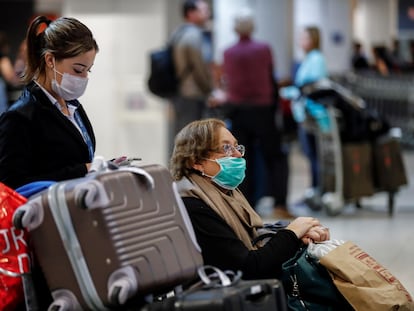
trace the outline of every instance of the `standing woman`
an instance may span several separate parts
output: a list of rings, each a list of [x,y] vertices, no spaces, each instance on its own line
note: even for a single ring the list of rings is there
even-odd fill
[[[27,64],[24,76],[25,87],[20,97],[0,119],[0,181],[12,188],[16,188],[30,182],[44,180],[58,181],[80,177],[87,173],[94,155],[95,147],[95,138],[92,126],[83,108],[78,99],[85,91],[88,81],[88,75],[93,65],[98,48],[97,44],[90,30],[79,21],[73,18],[63,17],[53,21],[43,16],[38,16],[30,25],[26,35],[27,49]],[[46,26],[44,31],[39,30]]]
[[[321,51],[321,41],[319,28],[312,26],[308,26],[302,31],[299,44],[305,55],[305,56],[298,69],[295,76],[294,83],[295,87],[300,88],[307,84],[315,82],[328,77],[328,73],[325,58]],[[305,108],[312,116],[317,115],[321,120],[325,116],[326,112],[321,105],[308,99],[302,99],[292,101],[292,110],[293,116],[298,124],[298,133],[299,139],[302,149],[309,161],[311,172],[311,191],[312,195],[317,194],[319,187],[319,169],[317,153],[316,139],[314,134],[310,130],[306,128],[306,120]],[[281,88],[280,95],[285,98],[294,99],[295,96],[291,94],[292,87]]]

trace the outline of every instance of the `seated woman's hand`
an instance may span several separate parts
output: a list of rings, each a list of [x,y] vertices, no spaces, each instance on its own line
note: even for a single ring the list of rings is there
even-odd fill
[[[321,227],[321,225],[318,219],[311,217],[299,217],[295,219],[285,228],[294,232],[299,239],[302,239],[305,235],[309,233],[312,228],[317,227]],[[311,232],[311,236],[317,237],[317,232]]]
[[[330,234],[329,229],[320,225],[319,226],[315,226],[309,229],[309,230],[302,238],[302,242],[307,245],[311,242],[322,242],[330,239]]]

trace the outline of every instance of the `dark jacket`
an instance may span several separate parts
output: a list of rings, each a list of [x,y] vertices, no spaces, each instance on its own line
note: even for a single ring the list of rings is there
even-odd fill
[[[242,271],[244,279],[280,278],[281,274],[281,268],[283,263],[295,255],[299,248],[302,244],[293,231],[284,229],[281,230],[262,247],[260,249],[249,251],[230,226],[210,207],[200,199],[189,197],[182,197],[191,220],[196,235],[197,241],[201,247],[204,264],[208,265],[212,265],[224,270]]]
[[[85,164],[90,162],[87,146],[81,134],[69,119],[60,112],[58,108],[54,105],[36,83],[32,82],[25,87],[22,94],[9,110],[0,117],[0,181],[12,188],[16,188],[33,181],[46,180],[58,181],[81,177],[88,173]],[[79,106],[78,111],[91,139],[95,151],[95,138],[91,124],[84,110],[78,101],[74,100],[70,103]]]

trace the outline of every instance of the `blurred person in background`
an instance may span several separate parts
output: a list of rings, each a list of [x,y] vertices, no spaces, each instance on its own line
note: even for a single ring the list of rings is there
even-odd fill
[[[12,87],[17,86],[21,83],[19,76],[16,73],[10,58],[9,55],[9,42],[6,33],[0,31],[0,115],[8,109],[10,100],[8,94],[8,86]]]
[[[213,88],[213,82],[211,69],[212,53],[211,40],[206,36],[205,27],[210,17],[210,9],[208,3],[203,0],[185,0],[182,6],[184,20],[184,24],[179,26],[173,33],[171,37],[173,44],[173,57],[177,75],[179,78],[179,94],[172,99],[175,117],[173,136],[183,127],[190,122],[202,118],[206,108],[206,102]]]
[[[363,51],[362,44],[359,42],[354,42],[353,45],[353,53],[351,59],[351,63],[352,67],[355,71],[366,70],[370,69],[370,66],[366,56],[364,52]]]
[[[273,75],[274,69],[274,63],[271,49],[269,44],[255,40],[251,37],[254,30],[254,18],[250,9],[242,9],[235,17],[234,29],[238,36],[238,42],[224,51],[223,66],[223,78],[225,85],[226,97],[226,105],[230,106],[228,118],[231,122],[231,130],[241,143],[247,147],[246,158],[248,168],[246,177],[240,188],[252,206],[256,205],[259,193],[266,197],[271,197],[273,201],[273,216],[278,219],[293,218],[287,208],[288,176],[288,161],[287,152],[283,151],[281,130],[276,126],[276,112],[278,108],[277,91]],[[257,165],[264,165],[263,170],[257,170]],[[258,171],[263,171],[263,174],[257,174]]]
[[[312,129],[308,128],[306,120],[308,116],[318,116],[318,124],[323,131],[329,130],[327,113],[323,106],[315,102],[305,98],[301,98],[299,89],[307,84],[313,83],[328,77],[328,74],[325,57],[321,51],[321,35],[318,27],[312,26],[307,26],[301,32],[299,44],[305,55],[296,72],[294,80],[294,86],[281,88],[280,93],[281,96],[292,100],[292,110],[293,116],[298,124],[298,134],[301,147],[306,156],[309,161],[311,180],[311,187],[305,192],[305,202],[310,207],[314,209],[321,209],[321,204],[313,204],[315,198],[317,203],[320,196],[319,181],[319,163],[317,151],[316,137]]]
[[[20,79],[20,83],[17,85],[9,85],[8,93],[9,99],[9,103],[10,105],[14,103],[20,96],[24,87],[24,83],[22,81],[26,67],[27,59],[26,61],[27,54],[27,50],[26,41],[24,38],[20,44],[18,50],[14,63],[14,70],[16,74]]]
[[[373,56],[374,60],[374,68],[376,72],[383,76],[387,76],[391,73],[395,71],[396,68],[395,68],[389,51],[386,46],[382,45],[376,45],[378,46],[373,46],[372,51]]]
[[[25,39],[20,43],[18,51],[14,64],[14,68],[16,73],[19,77],[23,77],[24,75],[25,70],[27,62],[27,46],[26,39]]]

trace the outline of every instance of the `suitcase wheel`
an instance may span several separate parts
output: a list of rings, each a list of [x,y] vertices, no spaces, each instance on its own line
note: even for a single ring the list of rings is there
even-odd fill
[[[135,270],[130,266],[126,266],[117,270],[112,273],[108,280],[108,299],[111,304],[116,306],[123,305],[126,303],[128,299],[136,295],[138,288],[138,283],[137,274]]]
[[[18,210],[14,213],[13,218],[13,226],[18,229],[24,229],[24,227],[22,221],[23,217],[25,213],[25,211],[23,210]]]
[[[136,292],[135,288],[132,287],[130,282],[128,281],[123,280],[119,282],[118,282],[112,286],[111,287],[108,294],[108,298],[111,305],[116,306],[121,306],[125,304],[129,298],[131,298]]]
[[[18,229],[26,229],[30,231],[38,227],[42,224],[44,218],[44,214],[43,207],[41,201],[41,195],[35,199],[30,201],[29,202],[18,207],[18,209],[13,213],[12,220],[13,226]]]
[[[98,208],[103,208],[108,206],[110,202],[108,195],[102,183],[96,180],[89,180],[79,184],[75,186],[74,191],[75,202],[74,202],[76,206],[82,209],[88,210]]]
[[[76,206],[81,207],[79,208],[84,209],[86,210],[88,208],[85,200],[86,199],[87,191],[86,189],[81,189],[83,190],[80,190],[76,197]]]
[[[47,311],[67,311],[82,310],[82,309],[76,297],[71,291],[64,289],[60,289],[52,292],[52,295],[54,300],[50,306],[49,306]]]
[[[121,305],[120,296],[122,288],[121,286],[115,286],[110,293],[109,300],[111,304],[117,306]]]

